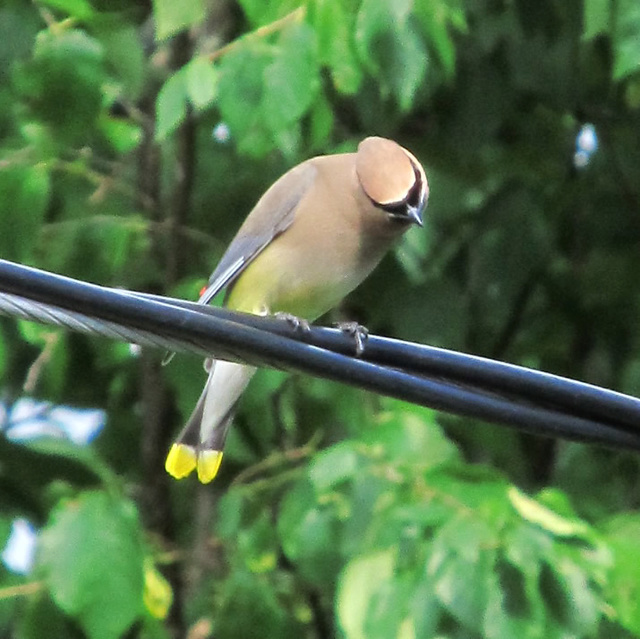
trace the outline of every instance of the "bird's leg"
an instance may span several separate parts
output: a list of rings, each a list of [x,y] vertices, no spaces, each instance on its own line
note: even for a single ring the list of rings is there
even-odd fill
[[[365,344],[369,334],[369,330],[365,326],[361,325],[354,321],[347,321],[345,322],[339,322],[334,325],[342,331],[342,332],[354,339],[356,347],[356,357],[360,357],[365,349]]]
[[[289,313],[283,312],[277,312],[273,315],[278,319],[286,321],[291,327],[295,332],[296,330],[309,331],[310,329],[310,324],[308,320],[301,318]]]

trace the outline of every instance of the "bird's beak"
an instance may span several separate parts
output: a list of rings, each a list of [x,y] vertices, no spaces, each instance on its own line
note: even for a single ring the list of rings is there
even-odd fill
[[[423,209],[418,207],[408,206],[407,209],[407,215],[412,224],[416,224],[420,227],[423,227],[422,211]]]

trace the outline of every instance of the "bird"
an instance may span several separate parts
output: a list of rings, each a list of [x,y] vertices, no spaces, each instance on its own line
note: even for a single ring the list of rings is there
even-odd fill
[[[423,226],[422,215],[428,199],[429,189],[424,169],[413,154],[392,140],[373,136],[360,141],[356,152],[317,156],[302,162],[284,174],[262,196],[247,217],[216,267],[199,299],[202,304],[209,303],[220,291],[225,290],[225,306],[232,310],[263,315],[279,315],[306,323],[315,320],[335,306],[366,278],[396,241],[413,225]],[[184,478],[196,470],[199,481],[207,484],[215,478],[222,460],[224,444],[238,400],[255,372],[256,367],[209,358],[204,365],[209,374],[203,391],[191,416],[170,449],[165,464],[166,471],[176,479]]]

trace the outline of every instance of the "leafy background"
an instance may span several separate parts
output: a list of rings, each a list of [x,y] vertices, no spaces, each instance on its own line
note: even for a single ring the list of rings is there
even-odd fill
[[[290,166],[314,154],[350,150],[369,133],[393,137],[413,151],[425,165],[432,191],[425,232],[416,229],[332,317],[356,318],[373,331],[532,366],[640,395],[640,4],[635,0],[232,0],[5,0],[0,7],[0,256],[99,283],[194,298],[250,207],[269,184]],[[40,530],[34,570],[24,577],[0,567],[0,633],[7,637],[165,638],[169,637],[524,638],[640,636],[639,466],[637,456],[529,436],[403,404],[317,380],[263,371],[243,400],[218,480],[206,488],[166,477],[162,460],[173,436],[197,399],[205,375],[198,361],[185,356],[161,368],[161,354],[2,319],[0,341],[4,407],[0,440],[0,543],[6,541],[13,518],[26,517]],[[88,448],[47,437],[20,443],[6,436],[15,426],[10,409],[25,393],[58,404],[106,409],[107,427]],[[585,167],[575,166],[576,137],[584,123],[594,124],[600,145]]]

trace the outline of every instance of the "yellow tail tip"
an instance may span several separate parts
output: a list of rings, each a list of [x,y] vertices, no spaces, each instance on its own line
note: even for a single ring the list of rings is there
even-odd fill
[[[174,443],[171,448],[167,456],[165,463],[165,468],[168,473],[176,479],[181,479],[188,476],[196,467],[197,463],[197,457],[195,448],[184,444]]]
[[[204,451],[200,451],[197,461],[197,468],[198,478],[201,483],[206,484],[212,481],[217,475],[223,456],[223,452],[215,450],[208,450]]]

